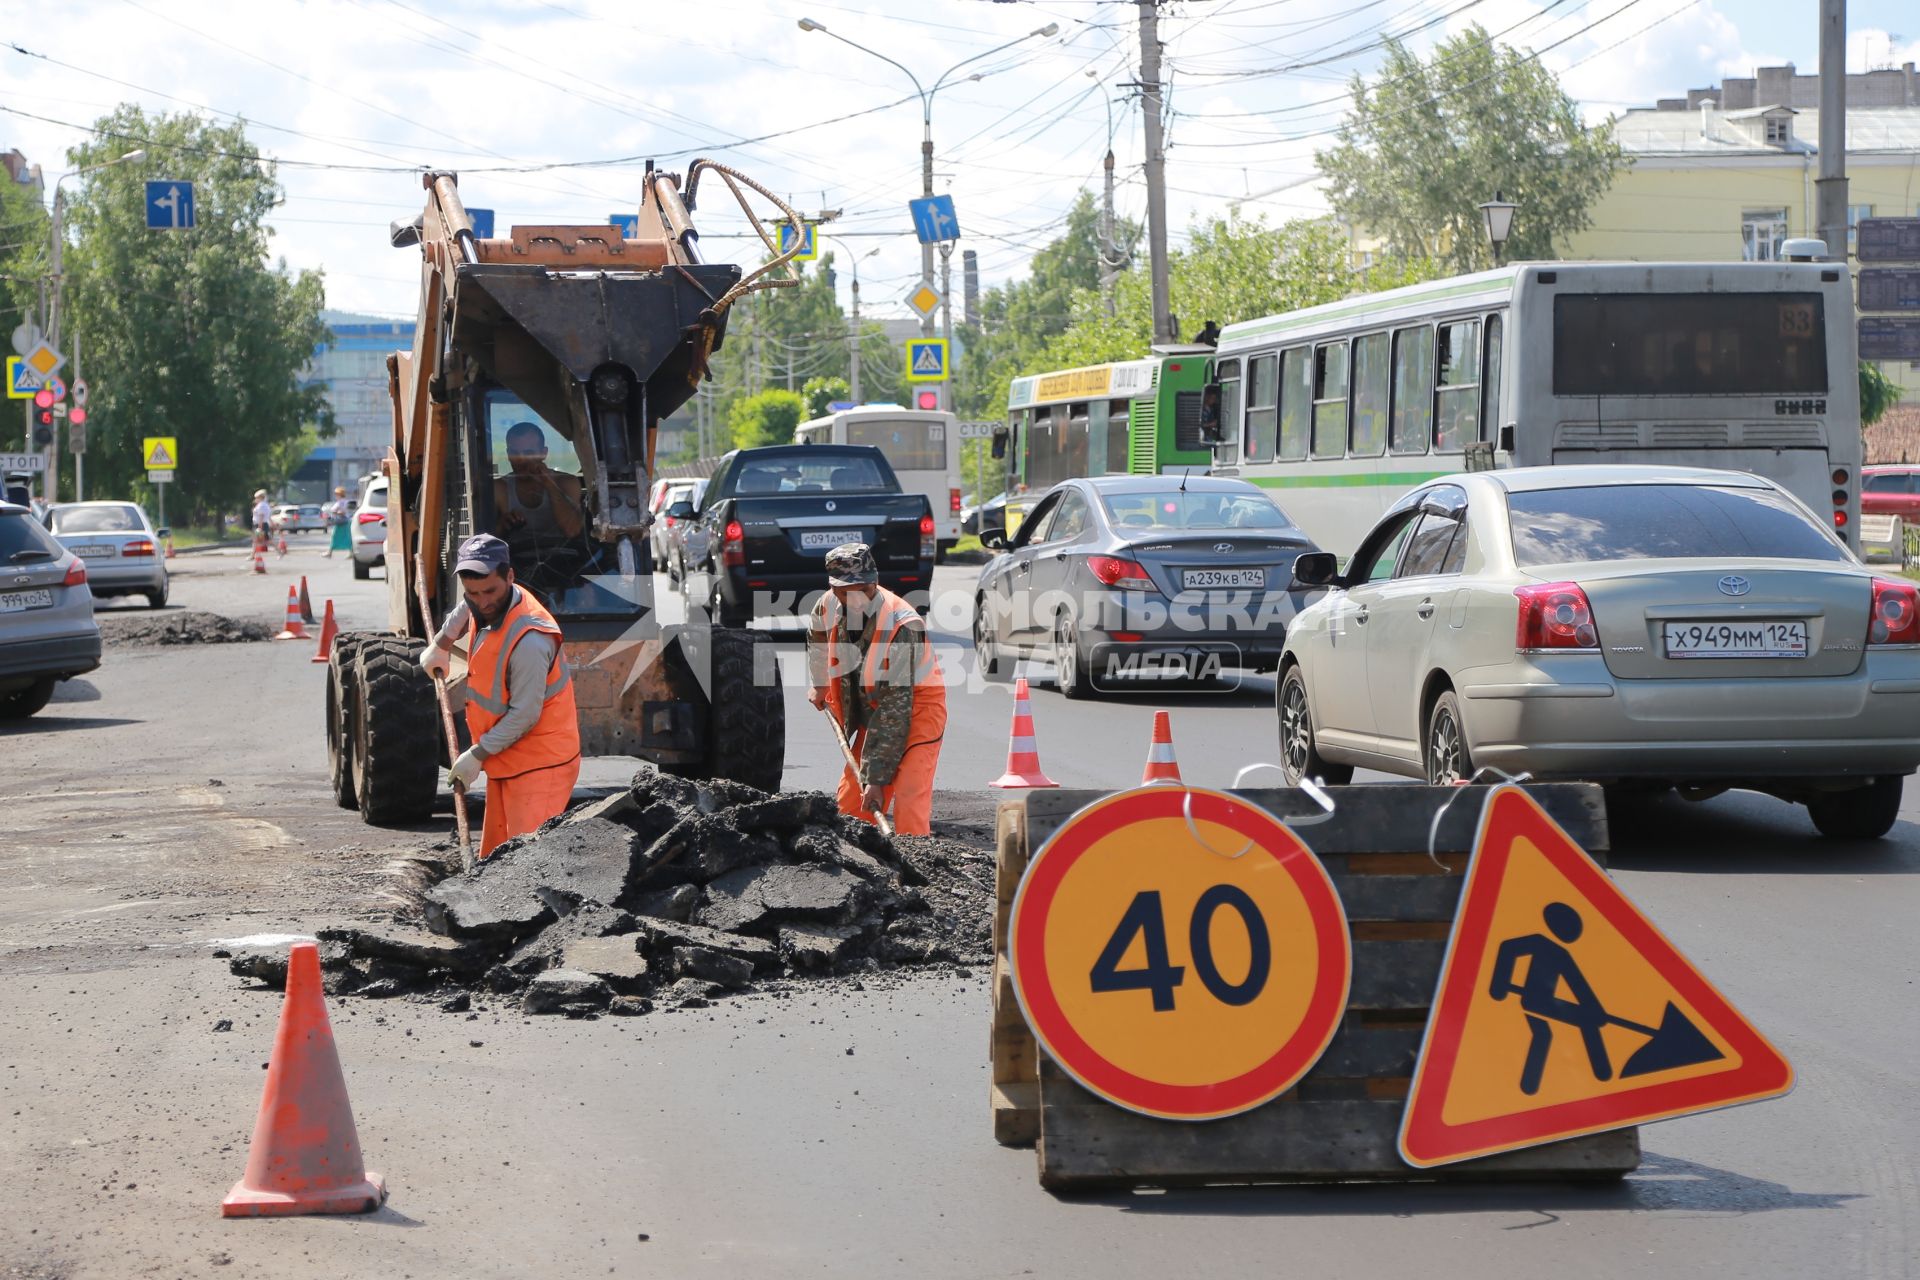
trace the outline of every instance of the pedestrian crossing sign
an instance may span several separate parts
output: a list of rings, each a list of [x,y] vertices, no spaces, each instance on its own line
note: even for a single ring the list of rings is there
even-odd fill
[[[150,471],[170,471],[176,469],[178,456],[177,441],[175,437],[148,437],[143,439],[143,455],[145,468]]]
[[[1532,797],[1516,786],[1500,786],[1488,794],[1402,1121],[1398,1149],[1408,1164],[1423,1168],[1786,1094],[1795,1079],[1790,1064],[1672,944]]]
[[[944,339],[924,338],[908,339],[905,345],[907,360],[906,381],[911,382],[933,382],[946,380],[948,376],[948,344]]]

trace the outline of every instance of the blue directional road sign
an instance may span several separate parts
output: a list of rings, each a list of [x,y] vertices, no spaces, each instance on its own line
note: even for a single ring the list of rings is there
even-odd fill
[[[948,347],[945,340],[930,338],[907,339],[906,345],[907,366],[906,379],[910,382],[925,382],[944,381],[948,376]]]
[[[470,220],[475,237],[481,239],[490,239],[494,237],[495,212],[491,209],[469,207],[466,211]]]
[[[910,210],[915,226],[918,239],[921,243],[936,243],[960,239],[960,231],[952,197],[948,194],[910,200]]]
[[[857,407],[857,402],[849,400],[833,401],[828,403],[827,408],[830,412],[843,412]]]
[[[194,184],[189,181],[167,180],[149,181],[145,183],[146,225],[148,229],[192,229],[195,225]]]
[[[799,253],[795,254],[794,261],[813,261],[817,259],[818,251],[815,223],[804,223],[805,241]],[[792,247],[794,240],[794,230],[791,222],[777,223],[779,252],[784,254]]]
[[[609,224],[619,229],[623,239],[632,239],[638,237],[638,214],[615,214],[609,215]]]

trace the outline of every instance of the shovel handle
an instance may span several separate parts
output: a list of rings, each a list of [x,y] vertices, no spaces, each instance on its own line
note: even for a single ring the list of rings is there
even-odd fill
[[[465,787],[454,782],[451,787],[454,799],[456,829],[464,870],[471,872],[475,865]],[[445,678],[436,675],[433,680],[449,756],[448,761],[449,768],[458,754],[458,738]],[[436,625],[426,590],[423,559],[416,553],[412,564],[415,591],[423,623],[431,633]]]
[[[859,776],[859,766],[854,757],[847,739],[838,720],[829,708],[822,706],[821,711],[825,714],[833,728],[836,738],[848,767],[853,773],[857,784]],[[895,834],[891,823],[883,812],[875,812],[875,824],[883,835],[891,839]]]

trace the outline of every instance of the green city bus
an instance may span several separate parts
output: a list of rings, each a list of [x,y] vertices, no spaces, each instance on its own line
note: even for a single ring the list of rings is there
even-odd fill
[[[1024,376],[1011,380],[1006,428],[996,432],[995,455],[1006,458],[1008,492],[1038,494],[1064,479],[1111,474],[1152,474],[1190,466],[1203,474],[1212,463],[1211,448],[1202,431],[1202,407],[1211,347],[1156,347],[1150,358]]]

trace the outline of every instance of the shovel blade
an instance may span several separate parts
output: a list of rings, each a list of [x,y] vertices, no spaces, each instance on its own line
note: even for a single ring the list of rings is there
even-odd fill
[[[1646,1043],[1631,1055],[1619,1073],[1622,1079],[1662,1072],[1719,1060],[1725,1056],[1692,1022],[1677,1006],[1669,1001],[1657,1028]]]

